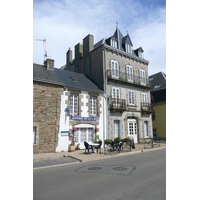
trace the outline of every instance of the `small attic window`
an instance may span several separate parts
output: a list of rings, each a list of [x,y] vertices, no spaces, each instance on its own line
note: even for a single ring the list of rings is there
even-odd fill
[[[132,49],[131,45],[130,45],[126,43],[125,46],[126,52],[132,54]]]
[[[143,53],[140,51],[138,51],[138,57],[143,58]]]
[[[116,41],[112,39],[110,39],[110,46],[115,47],[113,48],[117,48],[117,41]]]
[[[156,84],[158,85],[155,85],[154,89],[160,88],[161,84]]]
[[[78,79],[74,76],[70,76],[70,77],[74,82],[78,82]]]
[[[149,78],[149,81],[151,81],[155,78],[151,77],[153,78]]]

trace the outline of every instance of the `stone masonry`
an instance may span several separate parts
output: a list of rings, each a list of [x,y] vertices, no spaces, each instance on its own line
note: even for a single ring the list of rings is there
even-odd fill
[[[60,86],[39,82],[34,81],[33,84],[33,127],[36,127],[36,141],[33,145],[33,153],[40,153],[55,152],[56,147],[58,142],[59,124],[60,114],[61,96],[61,93],[64,89]]]

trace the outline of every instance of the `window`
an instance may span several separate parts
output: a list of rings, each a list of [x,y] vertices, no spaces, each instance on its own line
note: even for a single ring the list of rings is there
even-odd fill
[[[82,128],[80,130],[80,142],[88,141],[87,140],[87,130],[88,129]]]
[[[33,144],[36,144],[36,127],[33,127]]]
[[[120,97],[119,92],[119,88],[113,88],[112,91],[112,98],[116,98],[119,99]]]
[[[143,58],[143,53],[140,51],[138,51],[138,57]]]
[[[117,48],[117,41],[116,41],[112,39],[110,39],[110,45],[115,48]]]
[[[78,82],[78,79],[74,76],[70,76],[70,77],[74,82]]]
[[[79,141],[79,129],[78,129],[74,131],[74,137],[76,138],[74,138],[76,143],[80,142]]]
[[[134,104],[134,92],[133,91],[129,91],[129,104],[135,105]]]
[[[33,126],[33,146],[39,145],[39,123],[35,123],[34,121]]]
[[[92,128],[88,128],[88,142],[93,142],[93,129]]]
[[[142,103],[147,103],[147,94],[146,93],[142,93]]]
[[[127,80],[132,82],[133,80],[133,67],[128,65],[127,66]]]
[[[114,120],[114,135],[115,139],[116,137],[120,137],[120,121],[118,120]]]
[[[112,59],[111,64],[112,77],[119,78],[119,74],[118,63],[117,61],[113,61]]]
[[[97,113],[96,99],[96,97],[90,97],[90,115],[96,115]]]
[[[156,89],[160,87],[161,85],[162,84],[158,84],[156,85],[155,85],[154,89]]]
[[[78,112],[78,95],[76,94],[71,94],[70,97],[70,113],[73,114],[77,114]]]
[[[140,81],[142,85],[145,85],[146,84],[145,71],[141,69],[140,70]]]
[[[149,132],[148,121],[144,121],[144,133],[145,137],[149,137]]]
[[[131,54],[132,52],[132,48],[129,44],[125,44],[125,46],[126,52]]]

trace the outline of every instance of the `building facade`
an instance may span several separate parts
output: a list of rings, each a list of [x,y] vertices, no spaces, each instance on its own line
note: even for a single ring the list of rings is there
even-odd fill
[[[85,148],[83,142],[86,141],[89,143],[93,142],[96,137],[103,140],[103,91],[101,90],[84,75],[72,72],[65,71],[54,68],[54,60],[47,58],[45,66],[41,65],[33,64],[33,153],[40,153],[53,152],[68,151],[68,148],[72,140],[72,134],[74,131],[75,137],[75,145],[79,145],[81,149]]]
[[[88,78],[104,91],[105,95],[106,119],[105,129],[106,134],[105,138],[113,139],[119,136],[122,138],[129,136],[133,138],[135,143],[142,142],[143,138],[149,137],[153,137],[153,130],[151,114],[152,110],[150,95],[150,84],[148,78],[148,61],[143,56],[143,49],[140,47],[134,50],[129,34],[123,36],[117,25],[115,32],[111,37],[102,39],[94,45],[94,37],[91,35],[86,36],[83,40],[83,44],[78,43],[75,47],[75,57],[72,61],[72,53],[71,49],[67,52],[66,59],[66,64],[61,68],[65,70],[73,71],[85,74]]]
[[[160,72],[149,76],[149,80],[151,81],[151,90],[150,88],[151,93],[153,108],[152,118],[153,124],[153,135],[154,137],[158,137],[161,140],[166,140],[166,74],[162,72]]]

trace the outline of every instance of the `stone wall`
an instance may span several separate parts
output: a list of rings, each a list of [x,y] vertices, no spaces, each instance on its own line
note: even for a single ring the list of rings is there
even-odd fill
[[[59,129],[60,110],[61,100],[61,93],[64,89],[60,86],[58,86],[50,84],[37,82],[33,82],[33,124],[36,128],[36,141],[34,145],[33,143],[33,153],[40,153],[55,152],[56,146],[57,146]]]

